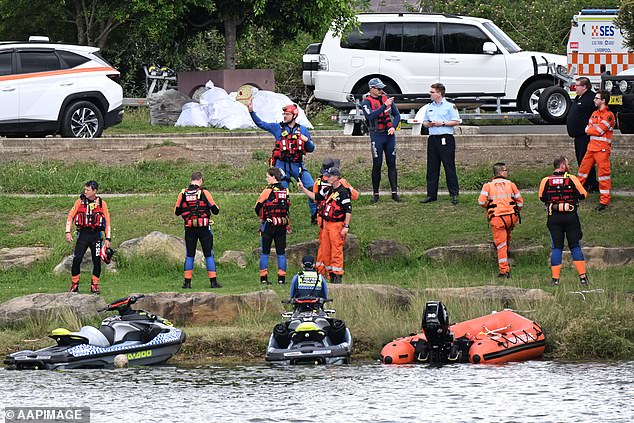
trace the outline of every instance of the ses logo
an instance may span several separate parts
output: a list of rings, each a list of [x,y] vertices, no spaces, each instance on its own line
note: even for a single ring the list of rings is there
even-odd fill
[[[612,25],[592,25],[591,28],[591,36],[608,37],[613,37],[615,34],[615,27]]]

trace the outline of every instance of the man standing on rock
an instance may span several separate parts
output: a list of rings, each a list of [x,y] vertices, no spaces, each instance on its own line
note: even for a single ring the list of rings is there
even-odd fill
[[[516,185],[508,179],[508,172],[505,163],[500,162],[493,164],[493,179],[489,182],[485,183],[481,191],[478,201],[481,206],[487,209],[487,217],[491,226],[495,246],[497,250],[499,271],[498,277],[503,278],[510,278],[510,268],[508,260],[508,253],[510,246],[512,231],[519,220],[520,211],[523,206],[523,200],[519,191]]]
[[[315,146],[306,127],[299,125],[296,121],[299,114],[299,108],[295,103],[282,107],[283,117],[283,122],[263,122],[253,110],[253,105],[249,102],[248,107],[252,119],[258,127],[269,132],[274,136],[276,141],[270,161],[270,165],[282,169],[283,173],[281,183],[287,190],[292,177],[306,186],[312,186],[314,181],[311,175],[305,168],[303,162],[304,154],[315,151]],[[317,224],[317,207],[314,201],[309,198],[308,203],[311,215],[311,224]]]
[[[91,293],[99,294],[99,281],[101,270],[101,250],[110,248],[111,230],[110,217],[106,203],[97,195],[98,185],[94,180],[89,180],[84,187],[84,191],[76,201],[68,215],[66,223],[66,239],[69,243],[73,241],[71,231],[73,221],[77,228],[77,238],[71,272],[71,281],[70,292],[79,292],[80,268],[85,252],[90,247],[93,265]],[[105,240],[102,241],[102,232],[105,232]]]
[[[576,96],[571,105],[571,108],[568,114],[566,123],[568,135],[574,139],[575,155],[579,167],[586,153],[590,139],[590,135],[586,134],[585,129],[591,116],[595,110],[594,101],[595,93],[592,89],[592,85],[587,77],[581,77],[576,80],[575,87]],[[598,184],[596,174],[596,168],[592,166],[584,186],[588,192],[594,192],[598,191]]]
[[[218,215],[219,209],[209,191],[203,188],[203,176],[201,172],[194,172],[191,176],[191,181],[188,187],[179,193],[175,206],[174,212],[176,216],[180,216],[184,219],[185,233],[186,255],[184,266],[184,278],[183,289],[191,289],[191,282],[193,273],[196,248],[199,239],[204,255],[211,288],[221,288],[217,281],[216,270],[213,249],[213,235],[211,227],[211,214]]]
[[[569,173],[568,159],[562,156],[554,160],[553,164],[555,169],[553,174],[542,179],[539,189],[539,199],[545,203],[548,214],[547,223],[552,243],[551,263],[552,279],[551,284],[555,286],[559,285],[563,251],[565,238],[567,239],[575,267],[579,275],[581,284],[587,286],[589,282],[586,272],[585,262],[580,243],[582,233],[578,211],[579,200],[586,197],[587,193],[579,179]]]

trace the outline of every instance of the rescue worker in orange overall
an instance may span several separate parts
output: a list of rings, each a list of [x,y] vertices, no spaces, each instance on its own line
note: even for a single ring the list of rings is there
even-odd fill
[[[487,209],[487,216],[492,230],[494,243],[497,249],[499,272],[498,277],[503,278],[510,278],[510,268],[508,260],[508,253],[512,235],[512,231],[519,220],[519,215],[520,211],[523,206],[523,199],[516,185],[508,179],[508,172],[505,163],[500,162],[493,164],[493,179],[489,182],[485,183],[478,198],[479,205]]]
[[[559,285],[563,251],[565,238],[567,239],[575,267],[579,275],[581,285],[589,285],[584,258],[580,243],[582,236],[580,220],[577,212],[579,200],[586,197],[587,193],[580,180],[569,172],[568,160],[564,157],[558,157],[553,163],[555,170],[553,174],[542,179],[539,189],[539,199],[545,203],[548,214],[547,221],[547,226],[549,230],[552,244],[551,260],[552,286]]]
[[[337,284],[342,282],[344,258],[343,250],[345,241],[348,233],[352,212],[350,192],[341,182],[339,167],[331,167],[323,173],[331,187],[330,192],[320,192],[314,193],[299,183],[297,184],[309,198],[313,198],[318,203],[324,203],[318,215],[322,218],[322,234],[319,247],[320,254],[324,259],[324,263],[330,263],[329,276],[331,282]]]
[[[278,284],[285,284],[285,280],[287,265],[285,252],[286,246],[286,237],[289,226],[289,216],[290,198],[287,190],[281,183],[283,176],[282,170],[276,167],[272,167],[267,170],[266,177],[267,187],[263,190],[258,199],[255,206],[255,211],[261,220],[260,235],[261,233],[261,246],[262,252],[260,258],[260,282],[269,286],[268,273],[268,268],[270,252],[272,244],[274,241],[277,256],[278,272]]]
[[[338,159],[326,158],[323,162],[320,171],[320,176],[315,182],[313,186],[313,193],[316,194],[321,191],[323,197],[326,199],[331,190],[331,186],[328,182],[328,178],[324,174],[326,170],[332,167],[340,168],[340,162]],[[323,248],[318,251],[315,267],[318,272],[324,276],[328,276],[332,268],[332,264],[329,262],[329,258],[323,257]],[[349,182],[344,178],[340,179],[341,184],[349,190],[351,200],[355,200],[359,198],[359,192],[349,184]],[[319,227],[318,238],[321,243],[323,233],[322,224],[322,219],[319,215],[319,211],[323,208],[324,202],[317,203],[318,216],[317,221]]]
[[[183,289],[191,289],[191,282],[193,274],[196,245],[200,242],[205,259],[206,266],[211,288],[221,288],[217,281],[216,267],[213,249],[213,235],[211,227],[211,214],[217,215],[220,211],[209,191],[202,187],[203,181],[203,176],[201,172],[194,172],[191,176],[191,181],[188,187],[179,193],[174,210],[175,215],[183,217],[185,229],[186,259],[184,265],[184,278]]]
[[[77,240],[74,251],[74,256],[71,271],[71,281],[70,292],[79,292],[80,268],[85,252],[90,247],[93,265],[91,288],[92,293],[99,294],[99,281],[101,270],[102,249],[110,249],[111,229],[110,217],[106,203],[101,197],[97,196],[98,184],[92,179],[85,184],[83,193],[75,202],[67,217],[65,238],[68,243],[73,242],[71,228],[74,221],[77,228]],[[105,240],[102,240],[102,231],[105,235]]]
[[[597,170],[599,185],[600,199],[600,203],[596,210],[601,211],[605,210],[610,203],[611,178],[610,161],[611,143],[613,135],[613,129],[615,122],[614,114],[609,110],[607,104],[609,103],[610,95],[607,91],[603,90],[597,92],[594,98],[594,102],[597,109],[591,116],[585,131],[590,137],[590,139],[586,153],[580,165],[578,173],[579,181],[584,185],[588,175],[595,163],[597,164]]]

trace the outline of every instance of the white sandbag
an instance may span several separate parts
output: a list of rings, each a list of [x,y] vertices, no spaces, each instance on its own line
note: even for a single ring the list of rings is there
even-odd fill
[[[236,129],[250,129],[256,127],[251,118],[250,117],[247,107],[233,100],[227,96],[226,98],[217,100],[206,105],[208,113],[208,122],[210,126],[221,128],[226,128],[231,130]]]
[[[253,109],[262,120],[266,122],[283,122],[282,108],[285,106],[293,103],[286,95],[269,91],[259,90],[254,92],[253,99]],[[298,106],[299,110],[299,114],[296,122],[312,130],[313,126],[307,118],[302,108]]]
[[[182,109],[181,113],[178,119],[175,124],[175,126],[189,126],[204,127],[208,126],[208,119],[207,106],[195,102],[191,102],[185,104]]]

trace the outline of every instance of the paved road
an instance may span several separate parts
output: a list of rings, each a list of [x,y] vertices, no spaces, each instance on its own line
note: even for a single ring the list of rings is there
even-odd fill
[[[562,134],[567,136],[566,125],[490,125],[486,126],[480,126],[480,134]],[[620,130],[615,130],[613,134],[620,134]]]

